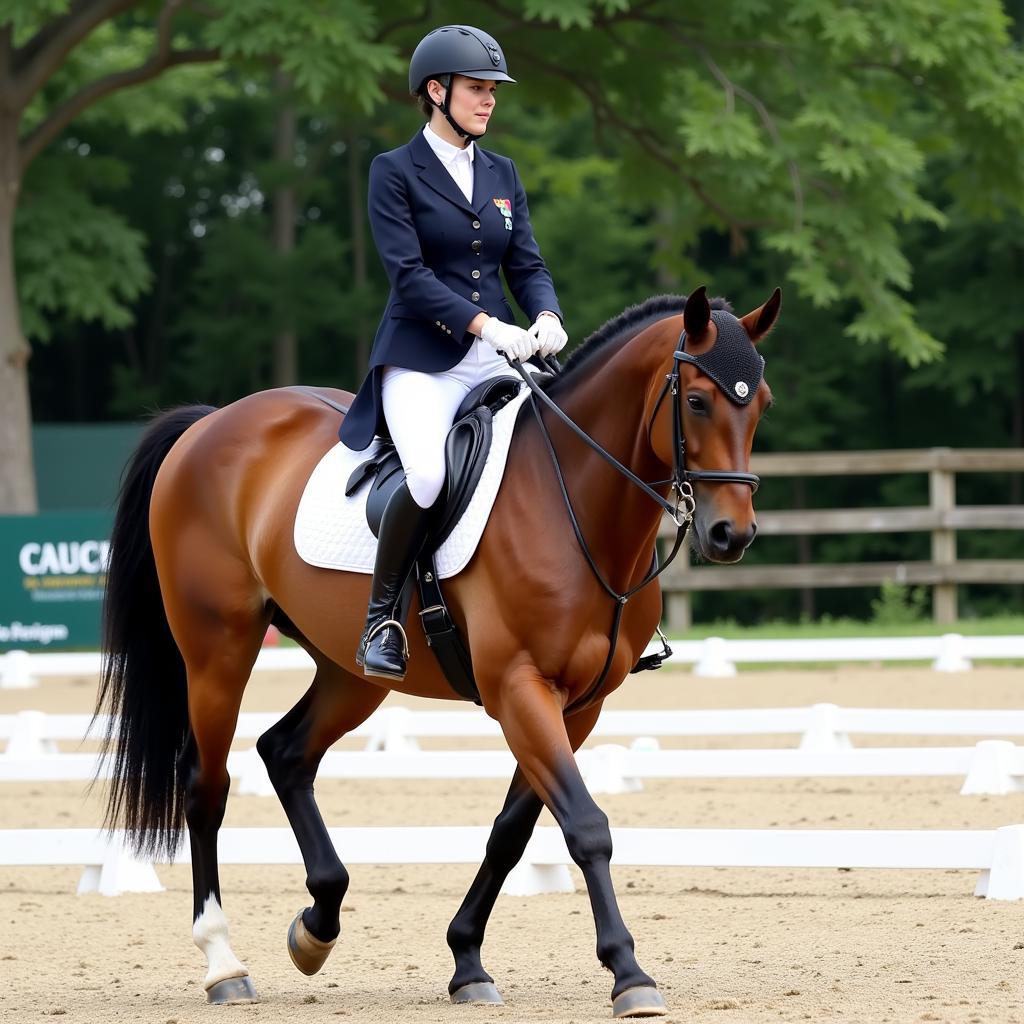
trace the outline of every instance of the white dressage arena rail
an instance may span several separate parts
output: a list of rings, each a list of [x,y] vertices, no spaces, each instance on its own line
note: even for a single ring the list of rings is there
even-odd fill
[[[851,748],[850,734],[873,735],[991,737],[1005,738],[1024,735],[1024,709],[847,708],[828,703],[773,708],[717,709],[604,710],[591,737],[699,737],[753,735],[799,735],[801,749],[826,751]],[[500,725],[481,710],[414,710],[400,706],[381,708],[345,736],[366,740],[366,750],[407,751],[419,749],[418,738],[501,738]],[[0,714],[0,741],[7,741],[6,754],[23,758],[58,752],[57,741],[78,742],[101,739],[109,723],[107,716],[99,716],[93,724],[89,714],[51,714],[27,709],[13,714]],[[285,712],[240,713],[234,739],[255,739],[283,717]]]
[[[592,795],[625,793],[641,788],[640,779],[846,777],[963,777],[962,795],[1002,795],[1024,791],[1024,749],[1008,741],[981,741],[974,747],[931,747],[867,748],[825,751],[790,749],[661,750],[648,737],[640,747],[605,744],[578,752],[576,760]],[[510,752],[499,750],[462,750],[454,751],[328,751],[318,769],[318,779],[510,779],[517,765]],[[109,762],[92,753],[59,753],[28,757],[0,755],[0,782],[86,781],[109,777]],[[273,791],[263,763],[255,748],[229,753],[227,769],[237,783],[236,792],[247,795],[273,795]]]
[[[639,789],[641,778],[753,777],[964,776],[962,793],[998,795],[1020,791],[1024,770],[1024,751],[1006,739],[980,741],[973,747],[852,748],[849,734],[1010,737],[1024,735],[1024,711],[1011,709],[916,709],[842,708],[830,703],[805,707],[707,710],[605,711],[594,730],[593,737],[637,737],[630,748],[606,743],[580,752],[579,763],[592,793],[620,793]],[[366,751],[330,751],[322,761],[321,778],[510,778],[515,765],[508,751],[420,751],[416,738],[501,738],[500,726],[481,711],[416,711],[399,706],[379,710],[348,736],[366,739]],[[0,717],[0,739],[8,742],[0,759],[0,781],[86,781],[101,772],[96,754],[60,754],[56,742],[98,738],[109,722],[103,715],[89,734],[90,716],[25,711]],[[655,737],[743,735],[800,734],[800,749],[730,750],[661,750]],[[262,762],[254,749],[232,752],[228,764],[242,794],[268,795],[273,793]],[[284,713],[245,713],[240,715],[235,739],[255,739]]]
[[[735,674],[737,663],[757,664],[904,661],[929,661],[935,670],[951,672],[969,670],[973,660],[1024,660],[1024,636],[964,636],[950,632],[941,636],[798,639],[729,639],[710,637],[703,640],[674,642],[670,664],[692,665],[695,674],[705,676],[730,676]],[[0,688],[24,688],[36,685],[39,677],[49,675],[99,675],[101,658],[98,652],[67,653],[12,650],[0,655]],[[253,671],[274,671],[312,669],[314,663],[302,649],[295,647],[263,647]]]
[[[621,866],[969,869],[981,871],[974,894],[1002,900],[1024,899],[1024,826],[1013,825],[991,830],[809,830],[633,828],[613,829],[614,863]],[[0,865],[83,865],[78,891],[107,895],[163,889],[151,863],[134,859],[125,848],[123,832],[110,837],[91,829],[0,830]],[[483,859],[489,827],[412,827],[330,828],[329,833],[343,860],[351,864],[478,863]],[[512,896],[575,889],[567,868],[571,862],[560,830],[550,827],[537,827],[522,860],[501,890]],[[302,864],[293,832],[284,828],[224,828],[218,833],[218,859],[221,864]],[[176,860],[190,861],[187,842]]]

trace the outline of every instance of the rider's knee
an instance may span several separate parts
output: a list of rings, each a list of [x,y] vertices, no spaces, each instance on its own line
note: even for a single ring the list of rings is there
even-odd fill
[[[415,502],[422,508],[428,508],[433,505],[440,493],[443,486],[445,475],[445,466],[443,456],[440,460],[420,461],[415,466],[406,468],[406,479],[409,492]]]

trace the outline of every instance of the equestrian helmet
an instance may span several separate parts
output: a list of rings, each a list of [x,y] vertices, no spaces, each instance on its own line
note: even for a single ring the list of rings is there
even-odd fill
[[[474,78],[515,83],[509,75],[504,55],[495,39],[480,29],[465,25],[447,25],[434,30],[422,39],[413,53],[409,69],[409,87],[412,94],[419,94],[429,79],[448,74],[459,74]]]

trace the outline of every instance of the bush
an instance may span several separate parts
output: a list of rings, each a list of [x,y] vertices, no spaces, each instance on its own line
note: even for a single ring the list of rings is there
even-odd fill
[[[893,581],[887,581],[881,585],[879,597],[871,601],[872,623],[885,626],[907,624],[923,621],[928,613],[928,593],[925,587],[912,587]]]

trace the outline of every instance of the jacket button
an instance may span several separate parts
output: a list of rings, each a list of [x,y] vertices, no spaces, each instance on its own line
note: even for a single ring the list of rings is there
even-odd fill
[[[479,279],[481,275],[480,270],[476,269],[472,271],[471,276],[474,279]]]
[[[473,251],[479,253],[482,247],[482,241],[478,239],[473,241],[471,247]]]
[[[475,302],[479,301],[480,297],[481,297],[479,291],[474,291],[471,295],[471,301]]]
[[[473,229],[479,229],[481,226],[481,222],[478,220],[473,220],[472,225]]]

